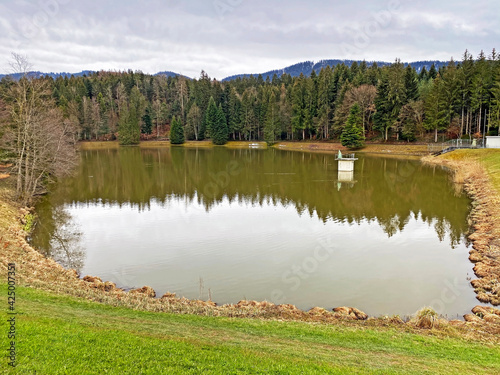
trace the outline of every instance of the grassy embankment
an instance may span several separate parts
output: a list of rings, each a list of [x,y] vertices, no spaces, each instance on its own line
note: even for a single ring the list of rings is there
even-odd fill
[[[472,322],[440,323],[430,330],[416,328],[417,322],[404,323],[398,318],[371,318],[359,322],[321,310],[308,313],[298,311],[290,306],[268,306],[264,309],[248,304],[215,307],[203,301],[189,301],[168,296],[159,299],[151,298],[147,289],[142,293],[124,293],[108,283],[82,281],[70,270],[65,270],[50,259],[46,259],[26,244],[19,217],[23,212],[11,202],[10,189],[1,190],[0,208],[0,293],[6,297],[6,269],[9,262],[16,262],[18,284],[16,306],[18,312],[16,344],[18,367],[11,373],[68,374],[114,373],[118,374],[207,373],[423,373],[500,373],[500,324],[487,324],[479,318]],[[2,348],[8,348],[7,334],[0,335]],[[7,320],[2,318],[1,331],[7,332]],[[6,357],[0,366],[8,374]],[[4,305],[2,311],[7,311],[7,298],[2,298]]]
[[[349,373],[392,374],[487,374],[500,373],[500,346],[451,336],[424,335],[390,327],[365,327],[339,324],[333,325],[247,319],[154,313],[108,306],[75,298],[23,287],[17,289],[17,327],[16,347],[18,364],[15,370],[4,372],[15,374],[115,374],[258,373],[345,374]],[[1,340],[2,348],[9,348],[4,333]],[[1,368],[6,369],[6,358],[2,358]],[[0,293],[5,296],[7,287],[1,286]],[[6,333],[6,323],[2,320],[2,331]]]

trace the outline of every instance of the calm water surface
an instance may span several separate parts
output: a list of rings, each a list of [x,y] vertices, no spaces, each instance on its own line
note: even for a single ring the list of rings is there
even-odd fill
[[[168,291],[190,298],[212,299],[220,304],[249,299],[295,304],[300,308],[350,306],[358,307],[371,315],[393,314],[408,315],[427,305],[452,318],[467,313],[477,303],[468,279],[473,275],[466,242],[469,201],[465,196],[458,196],[444,171],[422,165],[418,162],[359,155],[353,177],[338,175],[337,164],[333,155],[268,150],[192,149],[174,147],[162,149],[123,148],[118,150],[82,151],[80,165],[76,175],[61,182],[54,193],[37,207],[40,220],[32,239],[35,246],[67,267],[75,268],[83,275],[95,275],[127,288],[151,285],[159,296]]]

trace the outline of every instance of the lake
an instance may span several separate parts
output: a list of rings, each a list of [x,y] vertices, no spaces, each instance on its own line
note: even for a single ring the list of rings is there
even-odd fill
[[[31,239],[32,244],[68,268],[76,268],[81,275],[95,275],[128,289],[148,285],[154,288],[159,296],[168,291],[192,299],[211,299],[219,304],[232,303],[245,299],[293,304],[302,309],[318,306],[330,309],[339,306],[357,307],[370,315],[408,315],[427,305],[452,319],[467,313],[477,303],[469,279],[474,276],[468,257],[468,216],[470,201],[465,195],[458,193],[445,170],[422,165],[419,161],[378,157],[358,154],[353,176],[338,175],[336,155],[265,149],[193,148],[176,147],[148,148],[129,148],[81,151],[81,161],[75,175],[58,183],[53,193],[37,206],[39,221]]]

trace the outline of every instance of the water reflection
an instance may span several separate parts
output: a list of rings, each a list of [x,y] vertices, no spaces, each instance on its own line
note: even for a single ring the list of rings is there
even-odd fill
[[[293,205],[300,214],[306,212],[311,216],[315,213],[325,222],[332,219],[342,222],[357,223],[364,219],[378,222],[389,236],[403,229],[412,214],[419,214],[430,226],[435,218],[441,223],[436,229],[439,238],[444,240],[447,232],[449,244],[453,247],[463,239],[467,231],[468,200],[464,197],[452,197],[453,188],[443,171],[426,167],[415,161],[362,157],[356,162],[354,175],[357,182],[349,181],[349,189],[338,189],[338,174],[336,162],[333,155],[309,154],[272,150],[189,149],[180,148],[164,149],[148,149],[129,148],[120,150],[84,151],[78,172],[75,177],[64,181],[50,198],[53,207],[76,202],[90,204],[129,203],[141,210],[148,209],[153,199],[161,204],[167,204],[170,199],[183,198],[189,203],[195,200],[209,210],[227,197],[229,202],[242,201],[254,204],[272,204]]]
[[[52,258],[68,269],[74,269],[80,274],[84,265],[85,257],[85,251],[81,244],[82,233],[78,225],[72,219],[72,217],[67,208],[61,205],[52,207],[47,205],[41,205],[38,211],[38,216],[43,219],[37,221],[36,228],[31,239],[32,243],[36,244],[38,250],[47,256]]]
[[[79,168],[74,177],[64,180],[37,210],[40,222],[33,239],[35,245],[66,266],[113,281],[124,287],[153,286],[159,295],[168,290],[190,298],[198,298],[200,276],[219,303],[236,302],[241,298],[272,299],[271,290],[280,289],[286,296],[286,302],[305,308],[317,305],[331,307],[347,304],[359,307],[370,313],[410,313],[439,297],[446,280],[460,279],[460,296],[445,312],[467,312],[474,297],[466,277],[471,268],[466,256],[468,200],[465,196],[456,196],[453,187],[444,171],[427,167],[415,161],[359,156],[353,176],[339,176],[334,155],[312,154],[274,150],[187,149],[176,147],[169,149],[126,148],[82,152]],[[331,238],[335,248],[330,257],[293,292],[283,280],[284,274],[314,255],[315,247],[326,238]],[[397,310],[402,304],[409,310]]]

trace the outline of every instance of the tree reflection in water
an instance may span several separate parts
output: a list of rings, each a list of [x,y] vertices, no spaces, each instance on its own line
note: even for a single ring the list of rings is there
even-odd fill
[[[85,257],[85,251],[81,245],[82,232],[79,229],[78,224],[73,221],[72,217],[63,205],[54,206],[49,212],[44,212],[42,219],[37,221],[36,226],[31,239],[31,242],[36,245],[37,249],[46,256],[52,258],[64,267],[68,269],[75,269],[79,275],[84,265]]]

